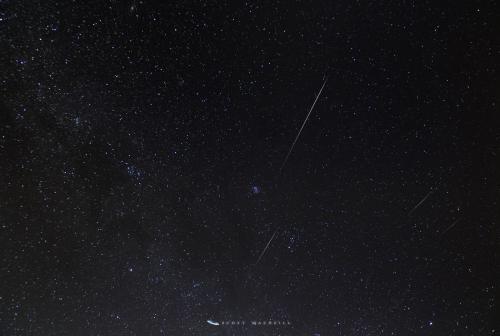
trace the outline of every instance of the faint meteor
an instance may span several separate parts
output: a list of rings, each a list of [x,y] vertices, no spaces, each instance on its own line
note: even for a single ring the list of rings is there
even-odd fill
[[[320,96],[327,82],[328,78],[329,77],[326,77],[308,113],[306,117],[291,146],[290,147],[288,152],[280,168],[280,172],[282,171],[288,160],[288,159],[292,152],[295,145],[299,138],[301,133],[311,114],[314,108],[316,103]]]
[[[460,220],[460,218],[456,220],[444,230],[441,234],[441,236],[443,236],[450,230],[454,227],[456,226],[456,225]]]
[[[409,216],[428,198],[433,191],[432,188],[423,199],[408,213],[408,217]]]
[[[264,249],[261,253],[258,259],[255,264],[256,265],[258,264],[263,256],[267,250],[270,244],[276,235],[278,231],[277,229],[273,234],[269,241],[268,242]]]

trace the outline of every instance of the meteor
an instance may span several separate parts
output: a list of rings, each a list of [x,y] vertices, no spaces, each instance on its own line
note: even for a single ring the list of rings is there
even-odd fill
[[[329,77],[326,77],[308,113],[302,125],[289,150],[280,168],[280,172],[281,172],[286,164],[291,153],[296,143],[299,138],[301,133],[311,114],[314,108],[316,103],[320,96],[327,82],[328,78]]]
[[[423,199],[408,213],[408,216],[412,216],[411,215],[421,204],[425,202],[426,199],[430,196],[433,191],[432,188]]]
[[[219,326],[219,323],[215,321],[209,320],[207,320],[207,323],[211,325],[218,326]]]
[[[274,238],[276,234],[278,231],[277,229],[273,234],[269,241],[268,242],[264,249],[261,253],[255,265],[257,265],[260,261],[263,256],[267,250],[270,244]]]

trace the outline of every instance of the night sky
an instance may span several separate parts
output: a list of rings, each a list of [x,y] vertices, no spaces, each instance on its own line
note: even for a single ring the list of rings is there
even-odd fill
[[[0,335],[277,335],[286,336],[303,335],[495,335],[498,331],[500,175],[500,6],[493,1],[188,1],[101,1],[0,0]],[[317,101],[286,163],[286,156],[316,97]],[[286,326],[250,326],[251,321],[290,321]],[[248,321],[246,326],[212,325],[206,321]]]

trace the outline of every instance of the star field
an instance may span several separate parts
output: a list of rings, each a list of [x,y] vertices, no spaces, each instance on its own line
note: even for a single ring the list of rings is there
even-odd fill
[[[498,227],[500,118],[499,111],[500,7],[493,1],[446,2],[296,1],[214,2],[1,0],[0,9],[0,335],[491,335],[498,333],[499,237]],[[324,81],[327,81],[295,145],[291,146]],[[252,320],[290,322],[282,325],[250,326]],[[247,321],[246,325],[222,325],[222,321]]]

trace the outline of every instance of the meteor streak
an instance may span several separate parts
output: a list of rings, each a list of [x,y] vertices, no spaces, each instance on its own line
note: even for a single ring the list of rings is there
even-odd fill
[[[428,198],[433,191],[432,188],[423,199],[408,213],[408,217],[409,216]]]
[[[277,229],[273,234],[269,241],[268,242],[264,249],[261,253],[255,265],[257,265],[260,261],[263,256],[267,250],[270,244],[276,235],[278,231]]]
[[[316,103],[320,96],[327,82],[328,78],[329,77],[326,77],[308,113],[303,123],[291,146],[290,147],[288,152],[280,168],[280,172],[282,171],[288,160],[288,159],[292,152],[295,145],[299,138],[301,133],[311,114],[314,108]]]

